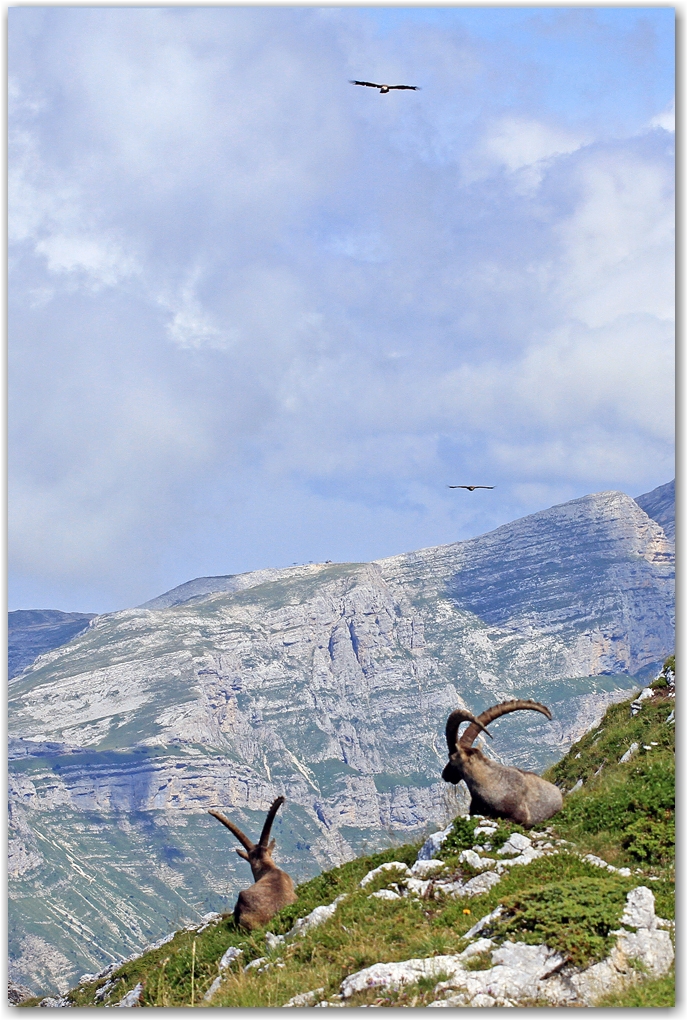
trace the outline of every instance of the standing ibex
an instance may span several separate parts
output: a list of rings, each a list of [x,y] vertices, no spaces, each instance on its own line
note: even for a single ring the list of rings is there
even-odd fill
[[[557,813],[562,807],[562,794],[558,788],[534,773],[500,764],[488,758],[477,748],[471,746],[480,729],[490,735],[485,726],[500,716],[517,710],[528,709],[540,712],[551,720],[551,712],[546,706],[530,700],[512,700],[489,708],[476,718],[468,711],[459,709],[451,713],[446,723],[446,736],[449,753],[449,761],[442,773],[443,780],[455,784],[464,780],[471,794],[470,813],[510,819],[527,827],[547,819]],[[457,739],[460,724],[466,721],[471,722],[461,737]]]
[[[271,805],[258,842],[254,844],[237,826],[221,813],[214,810],[208,811],[226,826],[237,838],[245,849],[236,849],[237,854],[250,864],[255,882],[253,886],[240,892],[234,910],[234,917],[236,924],[248,929],[254,929],[263,926],[283,907],[297,901],[292,880],[288,874],[276,866],[271,856],[275,845],[274,839],[268,844],[271,828],[278,809],[284,802],[285,798],[281,795]]]

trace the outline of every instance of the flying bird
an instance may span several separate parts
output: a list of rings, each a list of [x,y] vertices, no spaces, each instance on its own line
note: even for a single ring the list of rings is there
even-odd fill
[[[448,485],[448,487],[452,489],[461,488],[466,489],[472,492],[476,489],[492,489],[496,486],[474,485]]]
[[[387,93],[391,90],[418,90],[421,88],[417,86],[377,84],[365,81],[349,80],[351,84],[376,88],[379,89],[381,94]]]

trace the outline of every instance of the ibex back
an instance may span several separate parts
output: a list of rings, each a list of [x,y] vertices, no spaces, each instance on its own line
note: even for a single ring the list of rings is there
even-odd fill
[[[277,798],[270,807],[259,841],[255,844],[232,822],[223,814],[214,810],[208,811],[234,833],[245,849],[236,849],[237,854],[250,863],[254,879],[254,885],[240,892],[234,910],[235,924],[250,930],[263,926],[283,907],[296,901],[293,882],[289,875],[277,867],[272,858],[275,841],[268,842],[273,821],[279,808],[286,800],[283,796]]]
[[[464,780],[471,794],[470,813],[510,819],[527,827],[550,818],[560,810],[563,804],[561,790],[535,773],[500,764],[488,758],[477,748],[471,746],[480,729],[491,736],[486,728],[489,723],[502,715],[518,710],[528,709],[540,712],[551,720],[551,711],[542,704],[526,700],[514,700],[496,705],[476,717],[466,710],[459,709],[450,714],[446,726],[446,736],[450,758],[442,773],[443,780],[455,784]],[[467,720],[470,724],[458,740],[459,725]]]

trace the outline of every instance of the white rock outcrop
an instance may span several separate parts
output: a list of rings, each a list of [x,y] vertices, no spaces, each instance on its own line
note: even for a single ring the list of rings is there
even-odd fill
[[[308,932],[331,918],[336,911],[339,904],[346,898],[346,894],[341,894],[330,904],[317,907],[306,916],[298,919],[290,930],[286,934],[285,938],[292,938],[298,936],[303,936]]]
[[[361,887],[365,887],[377,877],[388,872],[400,873],[402,875],[409,874],[410,870],[406,864],[401,862],[387,862],[368,872],[359,883]]]
[[[514,1006],[545,1002],[553,1006],[591,1006],[603,995],[620,990],[641,979],[643,973],[658,977],[668,972],[675,957],[669,932],[661,929],[668,924],[654,914],[654,896],[647,887],[637,887],[628,894],[621,922],[637,930],[618,929],[616,943],[606,959],[583,970],[574,967],[558,952],[546,946],[507,941],[494,949],[492,939],[482,937],[459,954],[376,964],[349,976],[342,982],[340,992],[345,999],[370,988],[395,990],[419,980],[443,974],[445,978],[436,985],[434,993],[443,997],[429,1004],[435,1008],[486,1006]],[[492,966],[486,969],[475,971],[465,967],[471,956],[490,951]],[[471,938],[502,913],[500,906],[476,924],[464,937]]]

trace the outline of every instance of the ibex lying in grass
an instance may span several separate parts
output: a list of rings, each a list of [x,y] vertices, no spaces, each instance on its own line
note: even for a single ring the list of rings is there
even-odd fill
[[[550,818],[562,808],[562,794],[558,788],[534,773],[500,764],[488,758],[477,748],[471,746],[480,729],[491,736],[486,727],[490,722],[504,714],[523,709],[536,710],[551,720],[551,712],[547,707],[537,702],[525,700],[512,700],[489,708],[476,718],[470,712],[460,709],[451,713],[446,723],[446,736],[449,753],[449,761],[442,773],[443,780],[455,784],[464,780],[471,794],[470,813],[496,818],[507,818],[527,827]],[[471,722],[461,737],[457,739],[459,725],[465,721]]]
[[[271,828],[278,809],[286,799],[281,795],[272,803],[263,827],[258,843],[254,844],[239,828],[224,815],[214,810],[208,811],[234,833],[245,849],[236,849],[238,855],[249,862],[255,882],[253,886],[240,892],[234,910],[234,919],[236,924],[250,930],[263,926],[283,907],[296,901],[293,882],[288,874],[276,866],[271,856],[275,845],[274,839],[268,844]]]

